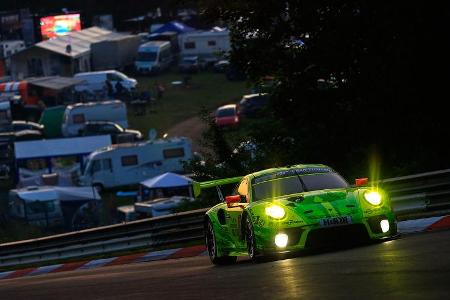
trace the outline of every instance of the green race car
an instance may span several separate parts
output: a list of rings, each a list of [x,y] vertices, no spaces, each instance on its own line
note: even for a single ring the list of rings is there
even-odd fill
[[[374,187],[365,186],[367,179],[356,180],[356,187],[352,187],[334,170],[324,165],[296,165],[291,167],[269,169],[250,174],[243,177],[231,178],[201,183],[193,189],[200,189],[239,182],[232,196],[226,196],[225,201],[208,210],[204,220],[206,244],[210,259],[215,264],[227,264],[235,262],[238,256],[248,255],[254,260],[266,255],[296,251],[308,248],[324,247],[353,241],[357,239],[378,240],[389,238],[397,234],[395,217],[390,205],[389,196],[381,190]]]

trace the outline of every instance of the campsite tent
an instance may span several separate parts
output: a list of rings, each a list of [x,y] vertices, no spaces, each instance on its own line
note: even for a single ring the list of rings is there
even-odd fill
[[[188,196],[192,197],[192,182],[193,180],[185,176],[169,172],[168,172],[161,175],[151,178],[140,183],[140,187],[139,194],[142,200],[146,200],[174,196]]]
[[[158,28],[158,29],[151,33],[160,33],[170,31],[176,32],[179,34],[195,31],[195,29],[184,24],[180,22],[175,21],[171,21]]]

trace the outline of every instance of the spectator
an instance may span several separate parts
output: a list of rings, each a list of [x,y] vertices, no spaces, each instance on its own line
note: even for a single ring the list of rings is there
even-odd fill
[[[161,83],[157,82],[155,84],[156,90],[156,94],[157,100],[160,100],[162,98],[165,91],[165,89],[163,85]]]
[[[108,98],[112,98],[113,96],[113,86],[111,82],[107,79],[105,82],[106,89]]]
[[[116,91],[116,95],[119,99],[120,97],[121,95],[122,97],[123,91],[124,89],[122,83],[121,85],[121,81],[118,80],[115,86]]]

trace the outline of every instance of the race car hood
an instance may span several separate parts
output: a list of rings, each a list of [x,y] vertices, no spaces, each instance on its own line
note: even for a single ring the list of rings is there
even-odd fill
[[[294,211],[298,215],[306,217],[310,219],[314,219],[347,215],[352,215],[358,213],[360,206],[354,189],[339,189],[337,190],[316,191],[293,195],[287,198],[279,199],[280,203]]]

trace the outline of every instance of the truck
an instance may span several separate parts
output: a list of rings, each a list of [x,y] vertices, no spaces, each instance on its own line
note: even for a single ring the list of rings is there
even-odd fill
[[[151,41],[141,45],[138,50],[137,58],[135,62],[135,68],[137,72],[144,74],[156,74],[170,67],[174,60],[174,56],[172,50],[171,43],[167,41]]]
[[[104,70],[115,69],[122,70],[129,66],[132,66],[135,60],[140,43],[140,37],[136,35],[127,35],[93,43],[91,45],[91,53],[94,70]]]
[[[192,56],[197,56],[206,62],[211,65],[221,59],[226,53],[230,51],[230,38],[228,30],[212,30],[210,31],[196,31],[183,34],[179,36],[180,54],[181,57]]]
[[[83,103],[79,103],[67,106],[65,110],[61,130],[64,137],[78,136],[86,121],[108,121],[117,123],[124,128],[128,128],[128,124],[126,104],[119,100],[110,100],[108,101],[93,102]]]
[[[80,177],[80,184],[84,186],[92,186],[99,190],[124,186],[133,186],[138,184],[144,180],[167,172],[184,173],[184,167],[183,161],[187,161],[193,158],[193,154],[191,142],[188,138],[184,137],[169,138],[152,140],[143,142],[114,145],[97,150],[89,155],[84,168]]]

